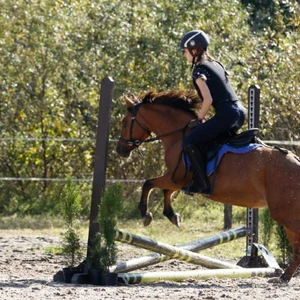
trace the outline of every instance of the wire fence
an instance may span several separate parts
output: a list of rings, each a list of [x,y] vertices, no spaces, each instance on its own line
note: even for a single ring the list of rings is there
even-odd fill
[[[0,141],[51,141],[68,142],[96,142],[96,139],[86,138],[40,138],[22,137],[9,137],[5,138],[0,138]],[[112,139],[108,141],[111,142],[116,142],[119,140],[117,139]]]
[[[46,141],[67,142],[96,142],[96,139],[86,138],[44,138],[22,137],[8,137],[6,138],[0,138],[0,141],[23,141],[27,142],[34,141]],[[70,180],[74,182],[91,182],[94,180],[91,178],[50,178],[20,177],[19,178],[15,177],[0,177],[0,181],[37,181],[62,182],[66,182]],[[263,140],[264,143],[272,145],[284,145],[300,147],[300,141],[290,141],[268,140]],[[105,181],[112,183],[116,182],[129,183],[141,183],[145,180],[127,179],[108,179]],[[119,139],[110,139],[109,142],[117,142]]]
[[[0,138],[0,141],[49,141],[68,142],[96,142],[96,139],[86,138],[41,138],[21,137],[9,137],[5,138]],[[287,145],[292,146],[300,146],[300,141],[290,141],[270,140],[263,140],[264,143],[269,144]],[[109,142],[118,142],[118,139],[110,139]]]
[[[0,177],[0,181],[42,181],[61,182],[66,182],[72,180],[70,181],[77,182],[91,182],[93,181],[92,177],[91,179],[85,178],[33,178],[21,178],[23,177],[18,178],[14,177]],[[105,181],[113,183],[116,182],[128,182],[139,183],[144,182],[144,180],[140,180],[124,179],[108,179]]]

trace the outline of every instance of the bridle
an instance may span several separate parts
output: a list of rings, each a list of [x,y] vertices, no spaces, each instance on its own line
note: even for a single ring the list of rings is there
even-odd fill
[[[186,128],[191,127],[190,124],[196,120],[191,120],[189,123],[182,127],[172,131],[156,136],[151,136],[151,131],[150,131],[146,128],[138,121],[136,117],[137,117],[138,111],[142,102],[140,102],[134,105],[133,114],[130,125],[130,137],[129,139],[125,139],[121,137],[119,137],[119,141],[126,143],[130,146],[133,146],[138,147],[143,143],[147,143],[155,141],[160,140],[160,138],[174,133],[176,132],[183,131],[183,135]],[[143,130],[145,132],[151,137],[145,140],[135,139],[132,138],[132,134],[134,123],[135,123],[140,126]]]
[[[184,138],[186,129],[188,128],[192,128],[196,127],[199,123],[198,119],[193,119],[191,120],[185,125],[184,126],[169,132],[143,140],[135,139],[132,138],[132,134],[134,123],[137,123],[143,130],[145,132],[150,136],[151,136],[151,131],[150,131],[138,121],[136,117],[137,117],[138,111],[142,102],[140,102],[134,105],[133,114],[130,125],[130,139],[125,139],[121,137],[119,137],[119,141],[128,144],[130,147],[133,146],[137,148],[143,143],[147,143],[155,141],[160,140],[161,137],[167,136],[176,132],[182,132],[182,138]],[[176,183],[174,180],[175,174],[179,166],[182,154],[182,150],[178,158],[176,166],[172,174],[171,178],[171,182]],[[186,169],[184,176],[183,174],[184,179],[187,173]]]
[[[142,125],[136,118],[141,103],[138,103],[134,105],[133,111],[133,115],[131,119],[130,128],[130,139],[125,139],[120,136],[119,139],[119,141],[126,143],[130,146],[134,146],[137,147],[146,142],[150,142],[151,141],[149,140],[153,138],[148,139],[144,140],[134,139],[132,137],[133,126],[135,122],[142,128],[144,132],[145,132],[149,135],[151,135],[151,132]],[[155,140],[154,138],[153,141]]]

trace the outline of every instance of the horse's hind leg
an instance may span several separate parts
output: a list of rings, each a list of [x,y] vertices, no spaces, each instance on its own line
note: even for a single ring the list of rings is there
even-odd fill
[[[153,183],[153,179],[150,179],[145,181],[142,187],[142,192],[140,201],[139,206],[139,210],[140,210],[143,221],[144,226],[149,226],[153,219],[152,213],[148,211],[148,200],[150,191],[155,187]]]
[[[163,190],[164,194],[164,208],[163,213],[172,223],[178,227],[182,226],[181,225],[181,218],[179,214],[174,212],[174,211],[171,204],[171,197],[174,191],[177,191],[175,190],[169,189],[165,189]]]

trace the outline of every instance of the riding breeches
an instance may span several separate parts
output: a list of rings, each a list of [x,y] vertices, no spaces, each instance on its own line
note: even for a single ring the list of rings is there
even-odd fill
[[[224,102],[219,103],[215,110],[215,114],[212,118],[201,124],[200,124],[194,129],[184,138],[183,143],[183,148],[191,144],[200,147],[204,143],[214,139],[220,135],[224,133],[229,131],[233,134],[237,132],[241,128],[245,121],[246,117],[246,109],[242,106],[240,102],[236,101]]]

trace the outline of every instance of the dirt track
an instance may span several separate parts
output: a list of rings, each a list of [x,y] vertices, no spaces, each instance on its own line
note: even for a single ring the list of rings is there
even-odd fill
[[[178,283],[164,282],[149,284],[109,287],[101,287],[90,285],[76,285],[53,282],[53,275],[63,268],[62,257],[45,253],[45,247],[59,245],[59,237],[23,236],[14,236],[0,233],[0,262],[1,266],[0,279],[0,299],[78,299],[148,299],[205,299],[209,300],[218,299],[235,299],[239,300],[262,299],[291,299],[296,300],[300,299],[300,277],[294,277],[288,285],[276,285],[268,283],[268,279],[262,278],[238,279],[213,279],[200,281],[190,280]],[[164,271],[195,269],[194,265],[187,264],[172,260],[149,268],[149,270]],[[120,249],[120,262],[128,258],[129,251],[122,252],[123,245]]]

